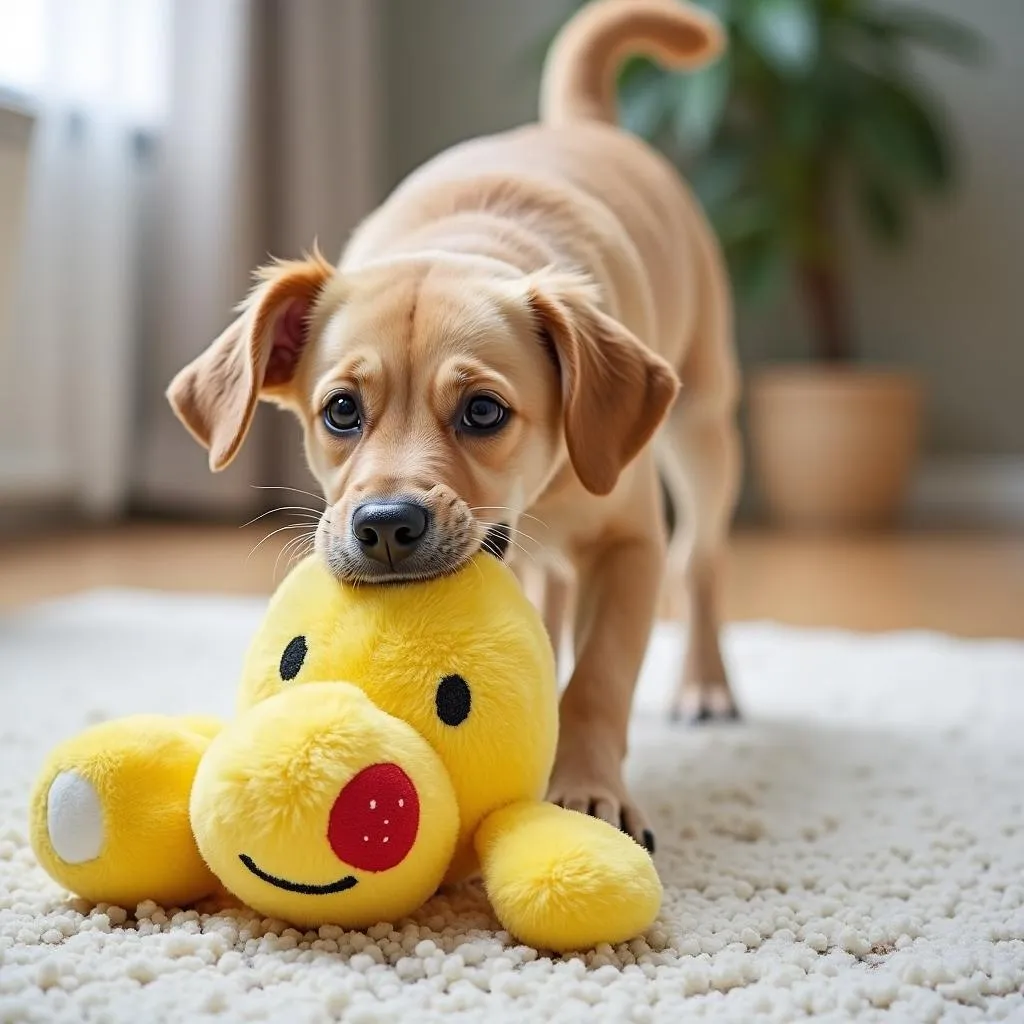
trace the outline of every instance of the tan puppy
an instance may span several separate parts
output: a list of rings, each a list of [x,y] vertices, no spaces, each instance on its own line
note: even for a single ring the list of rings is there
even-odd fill
[[[520,563],[520,528],[538,542],[530,552],[544,572],[545,612],[556,639],[574,587],[575,663],[562,703],[560,750],[551,783],[551,800],[607,819],[653,847],[646,820],[623,786],[622,771],[632,697],[666,565],[687,588],[691,640],[676,708],[694,719],[734,715],[718,643],[717,569],[737,491],[740,455],[733,418],[738,389],[727,281],[712,232],[675,170],[644,143],[615,127],[614,73],[624,54],[643,50],[679,67],[696,68],[718,54],[723,36],[715,23],[697,9],[665,0],[604,0],[582,9],[557,38],[545,68],[541,124],[454,146],[411,175],[355,233],[337,269],[319,255],[267,267],[238,319],[170,385],[169,398],[182,421],[209,451],[212,470],[227,466],[245,437],[258,398],[292,409],[304,426],[307,457],[329,503],[317,533],[317,551],[340,577],[361,581],[390,581],[444,574],[485,546]],[[667,554],[658,481],[659,463],[684,525]]]

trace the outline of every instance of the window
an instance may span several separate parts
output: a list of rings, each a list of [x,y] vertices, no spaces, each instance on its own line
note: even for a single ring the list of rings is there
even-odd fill
[[[154,129],[165,119],[168,101],[170,64],[171,0],[0,0],[0,99],[31,106],[48,97],[55,97],[68,107],[91,111],[115,106],[135,128]]]
[[[45,63],[44,56],[44,20],[46,0],[0,0],[0,95],[5,94],[17,100],[25,101],[38,94],[42,83]]]

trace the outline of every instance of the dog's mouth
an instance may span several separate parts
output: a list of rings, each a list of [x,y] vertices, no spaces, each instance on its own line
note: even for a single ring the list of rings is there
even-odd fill
[[[352,875],[345,876],[333,882],[324,884],[315,884],[296,882],[276,876],[264,871],[256,865],[253,859],[246,854],[240,854],[239,858],[243,865],[254,875],[261,880],[273,886],[289,892],[307,895],[328,895],[346,891],[357,885],[358,880]]]
[[[489,553],[501,560],[505,560],[511,541],[511,529],[509,525],[504,523],[498,523],[489,527],[479,549]]]
[[[473,526],[459,531],[456,536],[434,538],[420,550],[398,562],[390,560],[383,562],[366,558],[346,545],[328,542],[320,549],[330,570],[338,579],[351,584],[396,584],[431,580],[454,574],[466,565],[481,550],[504,562],[512,542],[512,528],[506,523],[487,524],[475,522]]]

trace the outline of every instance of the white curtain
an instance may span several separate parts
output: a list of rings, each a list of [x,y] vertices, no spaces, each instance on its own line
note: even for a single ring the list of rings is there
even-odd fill
[[[0,414],[0,504],[5,496],[4,465],[32,466],[49,491],[94,516],[113,517],[132,504],[198,514],[241,512],[261,499],[253,484],[305,481],[296,440],[283,418],[263,415],[236,465],[216,478],[208,473],[205,456],[172,417],[162,394],[171,376],[219,333],[248,287],[250,271],[270,255],[294,256],[318,236],[326,251],[337,250],[358,218],[376,201],[377,109],[374,0],[0,0],[0,32],[18,26],[28,43],[16,53],[0,39],[0,102],[3,106],[4,66],[19,63],[33,126],[18,279],[4,344]]]
[[[221,332],[250,284],[250,271],[270,255],[296,256],[317,238],[325,254],[339,253],[347,234],[378,199],[381,91],[377,82],[377,6],[374,0],[269,0],[265,3],[200,0],[175,0],[172,108],[164,136],[161,196],[164,227],[152,287],[158,314],[147,350],[135,473],[138,495],[147,506],[232,516],[268,499],[253,484],[311,487],[293,423],[274,409],[260,409],[245,447],[230,468],[212,478],[205,455],[172,417],[162,394],[171,376]]]
[[[24,214],[24,244],[17,265],[9,332],[5,448],[14,450],[18,466],[38,466],[42,479],[90,514],[105,515],[119,510],[127,494],[135,327],[138,310],[135,149],[142,134],[159,130],[163,113],[167,0],[6,0],[0,19],[9,28],[7,45],[21,44],[25,108],[33,119]]]
[[[143,345],[134,469],[136,492],[150,506],[185,511],[220,512],[243,506],[252,493],[250,482],[259,479],[262,450],[261,424],[230,470],[211,479],[204,454],[173,416],[162,394],[172,376],[222,330],[250,285],[250,271],[267,256],[269,217],[262,146],[273,127],[259,116],[268,79],[266,26],[258,3],[199,0],[175,0],[172,29],[172,102],[153,162],[151,217],[146,232],[152,257],[145,283],[150,309]]]

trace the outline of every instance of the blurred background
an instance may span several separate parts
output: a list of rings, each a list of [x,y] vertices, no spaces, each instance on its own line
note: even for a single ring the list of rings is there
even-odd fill
[[[279,515],[242,525],[273,506],[318,504],[289,487],[315,491],[289,419],[265,408],[236,464],[216,477],[162,398],[170,377],[221,331],[260,261],[297,254],[317,237],[326,254],[338,255],[349,231],[412,168],[452,142],[534,119],[543,48],[578,3],[573,0],[0,0],[0,605],[8,607],[93,586],[126,585],[266,593],[279,579],[303,524]],[[727,616],[871,629],[932,628],[974,635],[1024,635],[1024,203],[1024,2],[1007,0],[704,0],[728,27],[733,46],[719,64],[686,79],[633,60],[622,69],[621,92],[624,122],[660,147],[693,183],[725,245],[737,299],[738,345],[745,373],[746,480],[726,583]]]

